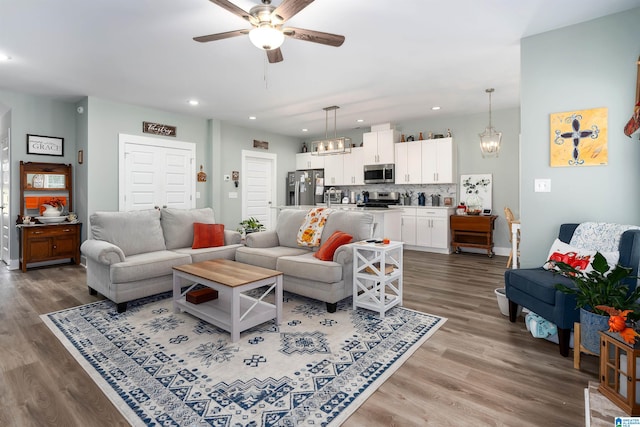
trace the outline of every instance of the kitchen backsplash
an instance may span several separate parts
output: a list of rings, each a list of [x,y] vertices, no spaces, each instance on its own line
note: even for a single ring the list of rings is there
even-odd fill
[[[418,206],[418,193],[424,192],[426,197],[426,206],[431,206],[431,200],[430,196],[436,194],[440,195],[440,205],[444,205],[444,197],[453,197],[453,207],[457,206],[457,201],[458,197],[456,184],[425,184],[407,185],[385,184],[370,184],[372,185],[354,186],[337,186],[336,189],[343,192],[343,196],[349,197],[351,191],[361,195],[362,191],[397,192],[401,194],[401,204],[403,201],[402,196],[406,193],[411,194],[412,205]]]

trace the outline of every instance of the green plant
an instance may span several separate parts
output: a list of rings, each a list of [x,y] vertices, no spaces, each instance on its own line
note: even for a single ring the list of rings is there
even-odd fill
[[[261,231],[265,230],[265,225],[261,224],[259,220],[253,217],[244,220],[239,223],[241,225],[237,229],[238,232],[243,232],[248,233]]]
[[[560,284],[556,284],[556,289],[567,294],[576,295],[576,307],[602,315],[609,315],[604,311],[595,307],[600,306],[606,306],[615,308],[619,310],[631,310],[638,311],[640,305],[637,301],[640,296],[640,288],[636,287],[633,292],[629,292],[629,287],[621,282],[627,278],[637,278],[631,275],[632,269],[624,267],[618,264],[611,270],[607,261],[601,253],[597,252],[594,257],[592,264],[593,270],[586,273],[562,262],[555,262],[556,267],[573,282],[575,288]]]

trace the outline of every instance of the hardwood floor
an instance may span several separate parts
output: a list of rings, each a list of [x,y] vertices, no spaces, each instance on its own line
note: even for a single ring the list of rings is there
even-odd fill
[[[506,257],[489,258],[481,254],[441,255],[405,250],[404,303],[406,307],[449,318],[447,322],[345,422],[343,426],[579,426],[584,425],[584,407],[583,390],[589,381],[597,381],[598,369],[596,357],[583,356],[582,370],[573,370],[572,358],[561,357],[556,344],[534,338],[527,332],[522,318],[514,325],[498,311],[494,289],[502,286]],[[0,270],[0,426],[126,426],[127,422],[42,322],[38,315],[99,300],[87,292],[84,268],[76,266],[64,266],[20,272]]]

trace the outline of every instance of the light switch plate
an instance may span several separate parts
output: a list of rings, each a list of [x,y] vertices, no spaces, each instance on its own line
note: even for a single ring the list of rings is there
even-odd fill
[[[229,192],[228,195],[229,198],[232,199],[237,199],[238,197],[238,193],[236,192]]]
[[[535,179],[534,182],[534,191],[537,192],[551,192],[551,180],[549,179]]]

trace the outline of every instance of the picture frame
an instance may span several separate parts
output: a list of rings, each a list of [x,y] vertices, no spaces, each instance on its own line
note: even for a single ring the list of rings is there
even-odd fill
[[[64,138],[29,134],[27,134],[27,154],[59,156],[64,156]]]
[[[443,200],[444,206],[453,206],[453,197],[444,197]]]

